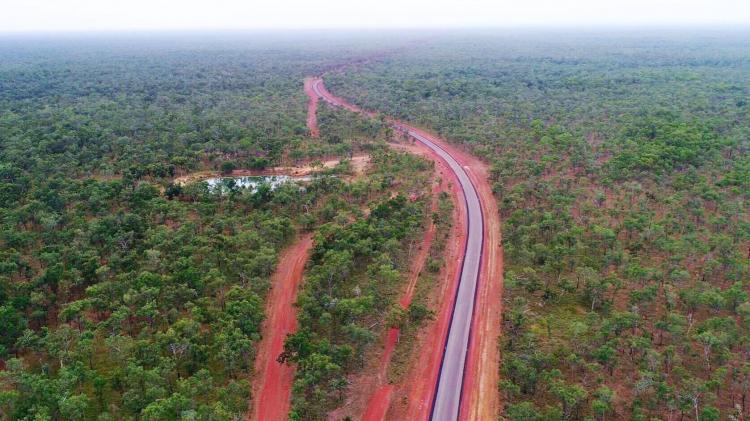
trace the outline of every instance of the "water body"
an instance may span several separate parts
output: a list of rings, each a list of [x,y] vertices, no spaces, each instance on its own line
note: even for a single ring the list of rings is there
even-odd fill
[[[241,176],[219,177],[213,177],[203,180],[208,186],[210,190],[214,191],[218,189],[224,192],[235,190],[249,189],[253,192],[257,191],[261,185],[268,185],[272,191],[284,183],[294,182],[309,181],[313,178],[309,176],[303,176],[295,177],[284,175],[273,175],[271,176]]]

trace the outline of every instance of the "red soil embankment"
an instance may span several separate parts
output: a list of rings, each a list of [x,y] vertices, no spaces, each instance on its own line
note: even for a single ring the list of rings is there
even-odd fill
[[[304,81],[304,90],[309,99],[308,103],[307,126],[311,137],[317,138],[320,134],[317,122],[317,105],[319,97],[315,92],[312,86],[315,80],[314,78],[306,78]]]
[[[296,309],[294,305],[299,285],[302,279],[305,265],[309,257],[309,253],[313,243],[311,234],[307,234],[283,252],[279,259],[278,267],[272,278],[272,283],[266,306],[267,318],[262,327],[262,339],[259,344],[255,367],[256,376],[253,383],[252,406],[248,419],[257,421],[286,420],[290,407],[291,388],[294,378],[294,368],[288,364],[278,363],[277,358],[282,352],[286,336],[297,329]]]

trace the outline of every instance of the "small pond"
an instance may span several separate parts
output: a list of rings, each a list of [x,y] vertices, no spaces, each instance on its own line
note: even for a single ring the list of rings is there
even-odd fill
[[[307,181],[313,179],[309,176],[301,176],[295,177],[284,175],[273,175],[271,176],[231,176],[213,177],[203,180],[208,186],[210,190],[220,189],[223,191],[229,191],[235,189],[251,189],[254,193],[260,185],[266,184],[270,186],[272,191],[282,184],[290,182]]]

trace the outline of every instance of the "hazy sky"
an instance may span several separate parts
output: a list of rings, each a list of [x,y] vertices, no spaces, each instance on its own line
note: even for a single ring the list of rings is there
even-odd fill
[[[750,0],[304,0],[0,0],[0,31],[163,29],[219,29],[369,27],[445,27],[480,26],[610,24],[629,25],[750,24]]]

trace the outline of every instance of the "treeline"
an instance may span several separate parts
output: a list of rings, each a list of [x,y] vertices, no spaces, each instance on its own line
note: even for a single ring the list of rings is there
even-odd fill
[[[615,152],[609,162],[589,166],[577,164],[571,148],[551,148],[545,155],[569,155],[571,159],[543,166],[521,165],[512,155],[496,163],[495,170],[505,221],[506,256],[512,265],[505,275],[507,301],[504,319],[503,397],[510,403],[505,412],[509,419],[576,419],[588,414],[599,419],[625,414],[637,418],[670,414],[710,420],[723,407],[728,414],[741,414],[748,390],[741,385],[749,373],[742,357],[747,337],[741,333],[750,321],[742,306],[748,299],[747,226],[745,209],[736,208],[739,197],[698,175],[722,161],[700,160],[697,168],[690,165],[691,145],[686,141],[672,151],[685,160],[656,159],[657,166],[640,165],[625,169],[614,163],[621,156]],[[700,137],[702,132],[684,123],[680,126],[689,136]],[[665,171],[661,168],[678,164],[684,172]],[[635,154],[635,162],[656,156]],[[556,129],[546,130],[547,139],[554,139]],[[573,141],[585,150],[586,141]],[[714,143],[707,150],[720,147]]]

